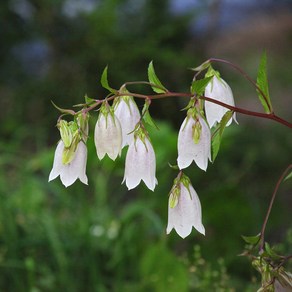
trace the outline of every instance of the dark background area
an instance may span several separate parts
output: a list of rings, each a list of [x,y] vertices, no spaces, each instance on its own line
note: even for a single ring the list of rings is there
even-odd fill
[[[291,98],[292,86],[292,1],[228,1],[110,0],[106,1],[48,0],[6,0],[0,2],[0,235],[0,291],[255,291],[259,286],[259,278],[247,258],[237,256],[245,247],[240,235],[254,235],[259,232],[271,194],[279,176],[291,160],[292,139],[291,130],[272,121],[238,115],[239,125],[232,125],[225,131],[223,143],[216,162],[210,165],[206,174],[193,165],[186,171],[201,199],[206,236],[202,236],[195,231],[184,241],[174,232],[166,236],[168,194],[176,174],[167,164],[175,164],[177,156],[176,147],[178,129],[186,114],[181,110],[188,101],[177,98],[152,102],[150,110],[160,130],[149,129],[157,158],[157,176],[159,183],[153,194],[143,184],[130,192],[122,184],[125,153],[115,162],[108,160],[98,161],[92,138],[97,112],[91,114],[87,169],[89,187],[77,182],[66,190],[59,180],[47,182],[59,133],[55,126],[59,114],[51,104],[51,100],[61,107],[68,108],[83,101],[85,94],[93,98],[104,98],[107,93],[100,85],[99,80],[105,66],[109,64],[109,79],[112,86],[118,88],[126,81],[147,80],[147,64],[153,59],[158,76],[170,90],[188,92],[193,72],[187,69],[197,66],[210,57],[224,58],[240,66],[255,80],[262,50],[267,50],[271,99],[276,113],[291,122],[292,114]],[[291,227],[291,180],[281,186],[267,229],[267,240],[272,244],[278,244],[278,252],[291,253],[292,234]],[[215,67],[232,88],[237,106],[256,111],[262,111],[255,90],[231,68],[221,65]]]

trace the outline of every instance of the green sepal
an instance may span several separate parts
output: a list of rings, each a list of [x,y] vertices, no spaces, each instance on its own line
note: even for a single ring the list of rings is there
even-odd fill
[[[212,131],[212,140],[211,144],[212,154],[212,162],[214,163],[219,151],[222,137],[227,123],[232,117],[233,113],[232,111],[227,111],[224,115],[221,120],[217,125]]]
[[[260,90],[257,89],[257,93],[261,103],[263,106],[265,113],[269,113],[273,112],[272,105],[270,100],[268,83],[267,72],[267,59],[266,52],[264,51],[261,57],[259,68],[258,70],[257,81],[256,83]]]
[[[211,62],[208,60],[206,61],[197,67],[193,68],[191,68],[191,70],[200,72],[210,67],[208,66],[211,66]]]
[[[108,70],[108,66],[107,65],[103,71],[100,82],[101,82],[102,87],[103,87],[111,92],[111,93],[116,94],[117,92],[117,91],[109,86],[107,74]]]
[[[199,121],[198,119],[193,126],[192,131],[193,129],[192,136],[195,144],[198,144],[199,141],[201,136],[202,126],[200,122]]]
[[[73,141],[75,136],[78,135],[78,126],[75,121],[68,122],[64,120],[60,120],[58,124],[58,127],[60,132],[61,138],[63,142],[65,147],[70,147]]]
[[[214,76],[211,76],[207,77],[203,78],[205,79],[195,80],[193,81],[191,85],[191,94],[196,94],[200,96],[203,95],[204,92],[206,87],[213,77]]]
[[[179,197],[180,195],[180,188],[179,184],[175,184],[172,189],[170,193],[169,200],[169,204],[170,208],[175,208],[177,206]]]
[[[91,104],[96,102],[96,100],[91,98],[86,95],[84,97],[86,105],[91,105]]]
[[[279,260],[281,258],[270,246],[266,241],[265,244],[265,249],[264,254],[261,255],[264,256],[264,255],[267,256],[273,260]]]
[[[62,156],[62,163],[66,165],[67,164],[68,164],[74,159],[76,152],[77,147],[79,142],[80,142],[80,139],[78,134],[76,134],[73,138],[73,140],[70,146],[68,147],[64,147],[63,153]]]
[[[151,86],[154,92],[159,93],[166,93],[167,91],[167,90],[162,84],[156,74],[154,69],[153,62],[152,60],[149,64],[148,69],[148,79],[151,84],[152,84]]]
[[[145,101],[142,111],[142,115],[144,122],[153,127],[157,129],[158,131],[159,129],[157,125],[156,125],[149,112],[149,108],[151,101],[149,100],[145,100]]]
[[[169,163],[168,162],[169,167],[175,170],[179,170],[179,169],[178,165],[173,165]]]
[[[75,112],[73,110],[67,109],[63,109],[59,107],[51,100],[51,102],[55,108],[61,112],[61,113],[66,114],[75,115]]]
[[[246,243],[254,245],[258,244],[260,239],[260,234],[259,234],[255,236],[243,236],[243,235],[241,236]]]

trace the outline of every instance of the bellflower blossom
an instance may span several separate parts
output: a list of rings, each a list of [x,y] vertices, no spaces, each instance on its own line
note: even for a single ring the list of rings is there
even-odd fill
[[[122,148],[127,145],[131,144],[134,138],[134,130],[141,117],[137,106],[133,98],[129,96],[124,96],[117,99],[117,103],[114,106],[114,113],[120,122],[122,131]]]
[[[196,192],[190,182],[189,178],[182,173],[182,177],[175,180],[174,184],[169,197],[168,212],[168,222],[166,231],[168,235],[174,228],[177,234],[183,238],[187,237],[191,232],[193,227],[199,232],[205,236],[205,229],[202,223],[202,214],[200,201],[198,196]]]
[[[178,140],[178,156],[177,161],[179,169],[183,169],[188,167],[194,160],[198,167],[205,171],[206,171],[208,164],[208,159],[211,160],[211,135],[209,127],[205,121],[200,114],[194,114],[190,109],[188,114],[181,126],[179,131]]]
[[[212,98],[232,106],[234,106],[234,100],[232,91],[228,84],[221,78],[214,75],[210,82],[208,84],[205,89],[205,96]],[[205,105],[206,119],[211,129],[214,126],[216,122],[220,122],[224,115],[229,109],[211,102],[205,100]],[[226,126],[230,125],[233,119],[231,119],[227,122]],[[236,114],[234,112],[233,118],[237,124],[236,118]]]
[[[122,183],[125,182],[129,190],[134,188],[143,180],[146,185],[149,189],[153,191],[157,183],[157,180],[155,176],[156,168],[156,160],[154,151],[152,145],[144,131],[140,128],[135,132],[135,136],[133,141],[129,146],[126,157],[124,178]]]
[[[121,126],[119,121],[113,112],[109,105],[106,104],[101,106],[99,117],[95,127],[95,132],[94,136],[97,155],[100,160],[107,154],[114,161],[121,152],[122,140],[122,133]]]
[[[71,185],[79,178],[82,183],[87,184],[88,180],[86,174],[87,153],[86,142],[88,134],[88,121],[89,115],[81,113],[82,114],[77,115],[76,120],[69,122],[61,119],[58,123],[58,127],[60,132],[61,138],[58,144],[56,149],[54,158],[53,167],[49,175],[49,181],[53,180],[59,176],[64,186],[67,187]]]
[[[67,164],[63,164],[62,158],[65,147],[62,139],[58,144],[56,149],[54,158],[53,167],[50,173],[49,177],[49,181],[53,180],[59,176],[64,186],[67,187],[71,185],[79,178],[81,182],[87,185],[88,181],[86,174],[87,150],[86,146],[82,140],[78,143],[75,155],[71,162]]]

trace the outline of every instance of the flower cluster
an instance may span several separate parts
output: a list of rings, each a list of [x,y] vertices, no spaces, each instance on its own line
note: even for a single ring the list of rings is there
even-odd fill
[[[177,146],[178,151],[177,166],[179,173],[173,184],[169,196],[167,234],[173,229],[183,238],[189,235],[193,227],[202,234],[205,234],[205,229],[202,223],[202,213],[200,200],[189,179],[182,171],[191,165],[193,161],[202,170],[207,171],[208,162],[212,160],[211,142],[212,138],[211,129],[220,126],[224,119],[224,127],[230,125],[232,121],[231,116],[236,121],[235,114],[221,106],[210,102],[201,100],[194,93],[187,107],[187,114],[179,130]],[[126,94],[125,89],[122,94],[112,95],[113,104],[109,105],[109,98],[94,104],[100,106],[99,113],[94,132],[94,140],[98,159],[101,160],[107,155],[110,159],[115,160],[120,156],[123,148],[128,146],[125,163],[125,168],[123,181],[129,190],[134,189],[142,180],[148,188],[153,191],[158,183],[156,177],[156,162],[155,153],[143,121],[151,118],[148,110],[150,103],[149,99],[145,100],[145,105],[141,115],[133,97]],[[75,120],[68,122],[60,118],[57,125],[59,129],[61,138],[56,148],[53,167],[49,176],[49,182],[59,176],[63,184],[67,187],[71,185],[78,179],[86,185],[88,181],[86,174],[87,151],[86,144],[88,133],[88,104],[85,108],[73,116]],[[204,96],[210,97],[234,107],[233,93],[226,82],[220,77],[218,72],[210,69],[207,73],[208,82],[205,87]],[[165,88],[160,84],[156,91],[160,93]]]

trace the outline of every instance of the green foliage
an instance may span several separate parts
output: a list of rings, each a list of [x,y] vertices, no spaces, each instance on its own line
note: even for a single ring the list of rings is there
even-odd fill
[[[163,93],[167,92],[167,90],[162,84],[156,74],[154,69],[153,62],[152,60],[149,64],[148,69],[148,76],[149,82],[154,85],[151,85],[151,86],[154,92],[159,93]]]
[[[266,52],[264,52],[261,57],[261,59],[258,71],[257,79],[257,83],[256,83],[259,89],[258,91],[257,89],[258,96],[263,106],[266,113],[270,113],[273,111],[271,101],[270,102],[269,87],[267,73],[267,59]]]
[[[108,70],[108,66],[106,66],[102,74],[101,79],[101,83],[102,87],[103,87],[108,90],[112,93],[116,93],[116,90],[112,88],[109,86],[107,74]]]
[[[219,151],[222,138],[223,134],[224,131],[228,122],[232,117],[233,113],[232,111],[227,111],[220,121],[212,131],[212,142],[211,146],[212,154],[212,162],[214,163]]]
[[[210,81],[213,77],[212,75],[211,77],[207,77],[199,80],[195,80],[192,82],[191,89],[191,93],[194,94],[196,93],[199,96],[203,94],[205,90],[206,87]]]

